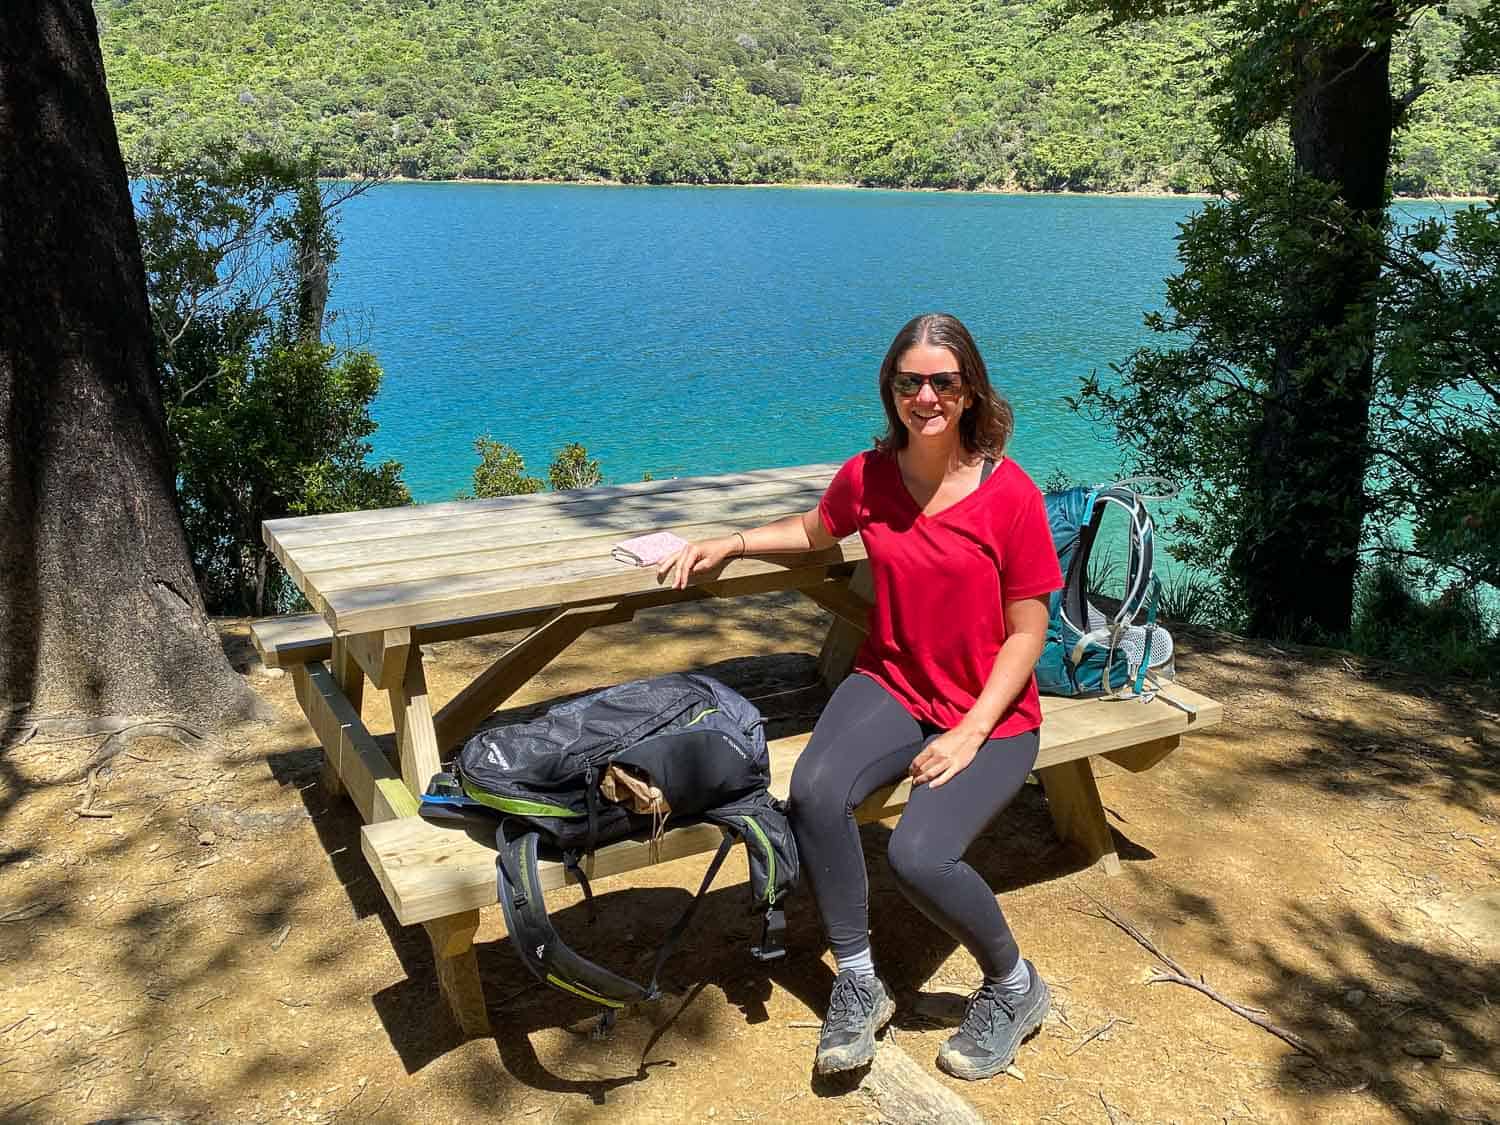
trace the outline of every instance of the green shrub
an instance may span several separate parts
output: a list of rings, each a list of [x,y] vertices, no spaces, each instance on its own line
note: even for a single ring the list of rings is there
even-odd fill
[[[300,596],[262,541],[261,522],[282,517],[409,504],[398,462],[368,463],[375,424],[368,412],[383,375],[373,356],[361,350],[340,351],[321,342],[328,273],[337,250],[327,189],[315,179],[317,161],[217,148],[186,159],[156,155],[143,185],[136,217],[146,266],[160,381],[185,531],[199,584],[210,612],[259,614],[294,608]]]
[[[1390,661],[1420,673],[1442,676],[1457,674],[1482,679],[1495,679],[1495,662],[1500,656],[1500,639],[1487,616],[1476,586],[1453,585],[1435,596],[1423,596],[1411,571],[1389,561],[1380,561],[1363,570],[1358,580],[1355,616],[1350,645],[1357,653]]]
[[[368,352],[338,354],[334,348],[310,341],[272,340],[233,355],[222,355],[217,379],[171,414],[179,504],[198,580],[211,610],[260,614],[297,605],[296,589],[262,544],[260,526],[264,519],[410,504],[398,462],[368,465],[369,436],[376,428],[368,409],[379,387],[382,372]]]
[[[473,471],[473,497],[482,499],[535,493],[543,489],[544,484],[540,479],[526,476],[524,461],[520,453],[510,446],[494,440],[487,434],[475,439],[474,447],[480,458],[480,463]]]
[[[589,459],[587,451],[580,443],[569,443],[557,454],[549,468],[549,481],[553,490],[560,491],[594,487],[602,482],[599,461]]]
[[[481,459],[473,472],[473,498],[485,498],[531,494],[541,491],[545,486],[543,480],[527,476],[523,457],[516,449],[485,434],[475,440],[474,446]],[[556,454],[548,470],[548,483],[554,492],[594,487],[603,482],[599,461],[590,459],[586,448],[578,443],[568,443]],[[469,494],[460,493],[459,499],[470,498]]]
[[[1040,486],[1044,493],[1063,491],[1078,485],[1077,481],[1067,472],[1060,468],[1054,468],[1045,479]]]
[[[1160,617],[1166,621],[1220,627],[1225,621],[1225,612],[1217,586],[1210,577],[1185,569],[1179,569],[1173,572],[1160,573],[1161,584],[1158,611]]]

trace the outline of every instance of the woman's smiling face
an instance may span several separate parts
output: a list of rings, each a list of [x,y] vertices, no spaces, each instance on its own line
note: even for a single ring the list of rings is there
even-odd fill
[[[958,440],[960,419],[972,400],[963,383],[958,358],[947,348],[919,342],[903,353],[897,363],[891,387],[897,414],[912,439],[927,441],[938,439]],[[919,383],[912,394],[912,386],[919,378]]]

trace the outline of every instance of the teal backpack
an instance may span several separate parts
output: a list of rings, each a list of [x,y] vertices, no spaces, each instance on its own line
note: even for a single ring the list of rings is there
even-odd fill
[[[1122,483],[1047,492],[1044,497],[1050,529],[1066,584],[1050,596],[1047,640],[1035,671],[1040,692],[1071,697],[1088,696],[1137,697],[1150,701],[1162,679],[1173,678],[1172,639],[1156,622],[1160,585],[1153,572],[1153,526],[1140,495]],[[1117,610],[1109,616],[1088,601],[1088,564],[1102,519],[1111,505],[1124,510],[1129,522],[1129,545],[1123,596]],[[1134,624],[1144,611],[1144,627]]]

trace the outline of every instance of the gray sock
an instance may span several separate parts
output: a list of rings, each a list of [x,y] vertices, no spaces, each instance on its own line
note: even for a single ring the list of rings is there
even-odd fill
[[[987,983],[996,983],[1005,990],[1021,993],[1028,991],[1031,985],[1031,973],[1024,958],[1018,958],[1016,965],[1009,974],[1002,977],[986,977]]]
[[[837,958],[838,972],[851,971],[858,977],[865,979],[873,978],[875,974],[871,948],[867,945],[859,952],[847,958]]]

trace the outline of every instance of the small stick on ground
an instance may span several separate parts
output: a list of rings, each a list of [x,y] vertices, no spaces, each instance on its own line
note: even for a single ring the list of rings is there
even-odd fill
[[[1122,1017],[1112,1017],[1109,1021],[1087,1033],[1085,1037],[1066,1052],[1065,1057],[1073,1055],[1094,1040],[1098,1038],[1117,1024],[1134,1022]]]
[[[86,791],[80,804],[72,810],[81,817],[106,818],[112,817],[112,812],[92,809],[93,802],[98,788],[98,777],[101,767],[96,767],[88,772]]]
[[[1099,910],[1101,917],[1118,927],[1169,967],[1170,972],[1155,971],[1148,983],[1170,982],[1180,984],[1198,991],[1241,1017],[1276,1036],[1310,1058],[1328,1073],[1338,1075],[1326,1065],[1317,1051],[1297,1035],[1273,1023],[1257,1011],[1231,1001],[1206,984],[1200,977],[1196,979],[1174,960],[1164,953],[1135,927],[1093,896],[1087,895]]]
[[[40,902],[27,906],[8,911],[0,915],[0,924],[9,924],[30,921],[43,916],[59,908],[62,904],[61,900],[49,902]]]

